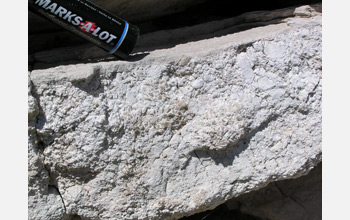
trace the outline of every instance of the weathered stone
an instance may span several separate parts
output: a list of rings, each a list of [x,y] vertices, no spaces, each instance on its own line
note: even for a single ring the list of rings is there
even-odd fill
[[[32,95],[31,93],[31,89],[32,87],[30,78],[28,78],[28,120],[31,121],[35,120],[36,117],[39,113],[39,109],[37,101]]]
[[[63,66],[40,70],[33,70],[30,75],[33,86],[29,87],[41,110],[30,118],[29,163],[30,170],[29,219],[63,219],[73,218],[92,219],[175,219],[213,208],[227,200],[263,187],[270,182],[299,177],[307,173],[321,161],[321,97],[322,79],[321,14],[315,14],[311,17],[295,17],[278,24],[264,26],[215,38],[185,43],[166,49],[155,50],[141,60],[104,62]]]
[[[227,206],[232,209],[239,209],[244,212],[258,217],[262,219],[281,220],[317,220],[322,219],[322,165],[320,164],[312,170],[311,170],[309,174],[296,179],[287,180],[271,183],[266,187],[256,192],[251,192],[234,199],[227,202]],[[240,204],[237,206],[234,204]]]
[[[322,164],[320,163],[306,175],[295,179],[289,179],[270,183],[264,188],[244,194],[236,198],[231,199],[220,205],[214,209],[192,215],[187,217],[181,218],[181,220],[195,220],[199,219],[218,220],[227,220],[231,219],[248,220],[261,220],[265,219],[278,220],[318,220],[322,219]]]

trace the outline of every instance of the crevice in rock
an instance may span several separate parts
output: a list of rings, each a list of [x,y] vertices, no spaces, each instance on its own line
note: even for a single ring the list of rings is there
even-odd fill
[[[38,148],[39,152],[43,153],[45,149],[47,146],[42,140],[39,140],[38,143]]]
[[[52,173],[49,167],[43,162],[44,168],[47,172],[49,177],[49,181],[47,186],[48,188],[49,194],[50,192],[50,188],[56,190],[54,191],[58,191],[57,192],[60,197],[62,201],[63,206],[66,213],[66,207],[62,196],[60,192],[58,187],[56,178]],[[44,159],[42,160],[45,161],[45,156],[43,154]]]
[[[306,103],[308,103],[310,98],[311,98],[315,95],[316,91],[316,89],[317,89],[319,85],[321,80],[320,79],[314,87],[313,90],[309,93],[305,102]]]
[[[53,138],[48,138],[41,135],[38,131],[38,124],[42,123],[40,120],[42,119],[43,111],[41,107],[40,102],[39,96],[36,91],[34,84],[30,80],[31,85],[30,89],[30,93],[36,101],[39,111],[37,115],[28,122],[28,126],[32,129],[35,136],[34,144],[31,145],[35,153],[38,157],[39,163],[40,165],[35,169],[40,169],[40,172],[48,174],[43,178],[42,174],[39,178],[45,186],[45,194],[57,194],[60,196],[65,213],[66,211],[66,207],[62,196],[58,188],[56,178],[52,174],[50,169],[46,163],[45,165],[45,156],[44,151],[49,145],[53,143]],[[30,184],[29,185],[30,188]]]
[[[37,90],[33,82],[32,84],[31,93],[34,98],[36,99],[39,110],[39,112],[35,119],[35,128],[38,139],[38,141],[41,141],[41,145],[42,145],[41,148],[45,148],[48,144],[53,142],[53,140],[48,141],[43,139],[41,140],[38,138],[43,136],[38,133],[38,129],[42,129],[44,126],[46,122],[46,118],[45,113],[41,107],[40,94],[38,94]]]
[[[39,113],[34,120],[35,121],[34,128],[33,128],[36,135],[36,142],[37,144],[33,146],[35,147],[36,145],[36,149],[34,149],[38,154],[40,158],[42,165],[44,169],[47,173],[49,179],[48,180],[47,188],[49,195],[52,190],[57,192],[61,199],[64,209],[65,213],[66,212],[66,208],[65,203],[57,185],[57,181],[47,164],[45,164],[45,156],[44,151],[48,146],[54,142],[54,137],[50,135],[44,136],[38,132],[38,126],[43,128],[43,124],[45,124],[46,119],[41,116],[45,114],[41,107],[40,102],[39,96],[36,91],[34,84],[31,82],[32,83],[31,91],[30,91],[32,96],[36,99],[38,107],[39,107]],[[40,120],[44,118],[44,122]]]
[[[61,200],[64,208],[65,214],[67,210],[66,209],[65,203],[63,198],[57,186],[55,185],[48,185],[49,189],[51,187],[52,188],[57,191],[57,192],[61,199]]]
[[[52,183],[50,170],[45,163],[45,158],[44,151],[49,145],[53,143],[53,137],[46,138],[38,132],[38,125],[41,124],[39,127],[42,126],[46,122],[42,122],[42,115],[44,115],[42,108],[40,104],[40,99],[35,87],[33,83],[31,82],[30,82],[32,86],[31,85],[31,90],[30,92],[33,98],[36,99],[37,104],[39,109],[39,113],[36,116],[32,121],[33,125],[33,131],[35,134],[36,139],[35,142],[36,144],[33,145],[34,150],[38,155],[40,159],[44,169],[45,169],[50,179],[49,180],[49,184]],[[45,119],[45,115],[43,118]]]

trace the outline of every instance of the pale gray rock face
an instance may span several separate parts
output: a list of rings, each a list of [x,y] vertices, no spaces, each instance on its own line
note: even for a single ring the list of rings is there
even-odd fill
[[[227,200],[263,187],[270,182],[299,177],[306,174],[321,161],[321,118],[322,76],[321,15],[314,12],[311,16],[290,18],[280,24],[270,25],[206,40],[191,42],[166,49],[153,51],[142,60],[132,62],[118,61],[63,66],[42,70],[35,70],[30,73],[29,98],[29,219],[38,219],[176,219],[198,212],[213,208]]]

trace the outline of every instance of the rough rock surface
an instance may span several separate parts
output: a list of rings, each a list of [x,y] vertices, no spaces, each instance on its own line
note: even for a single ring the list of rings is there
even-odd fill
[[[256,192],[245,194],[227,202],[226,204],[234,205],[238,203],[241,211],[260,217],[261,219],[280,220],[292,220],[296,219],[301,220],[318,220],[322,219],[322,164],[319,164],[305,176],[295,179],[285,180],[271,183],[266,187]]]
[[[322,163],[320,163],[306,175],[295,179],[289,179],[270,183],[264,188],[244,194],[236,198],[231,199],[212,210],[205,211],[188,217],[181,218],[181,220],[237,220],[297,220],[322,220]]]
[[[85,220],[112,219],[175,219],[213,208],[230,199],[263,187],[274,181],[300,177],[306,174],[321,161],[321,96],[322,80],[321,15],[311,10],[310,16],[298,16],[304,14],[298,9],[296,16],[286,19],[282,22],[214,38],[180,44],[170,48],[151,51],[147,56],[140,60],[103,62],[62,66],[30,72],[29,94],[29,219],[41,220],[81,219]]]

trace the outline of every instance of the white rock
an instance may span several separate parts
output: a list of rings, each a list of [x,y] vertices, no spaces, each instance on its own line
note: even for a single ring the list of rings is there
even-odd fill
[[[29,121],[30,138],[29,145],[29,219],[68,219],[76,214],[83,219],[177,219],[183,216],[213,208],[229,199],[258,189],[273,181],[298,177],[307,173],[321,161],[321,102],[322,98],[321,47],[321,16],[311,18],[296,18],[292,27],[285,24],[270,25],[224,36],[185,44],[166,49],[153,51],[142,60],[130,62],[122,61],[74,65],[42,70],[33,70],[30,75],[33,86],[28,88],[41,108]],[[246,52],[237,53],[237,46],[247,46]],[[298,33],[301,28],[307,29],[310,33]],[[180,69],[190,74],[179,74]],[[179,62],[185,56],[187,61]]]
[[[192,87],[195,89],[199,89],[203,87],[204,83],[202,79],[198,79],[196,80],[192,83]]]

